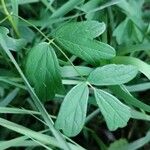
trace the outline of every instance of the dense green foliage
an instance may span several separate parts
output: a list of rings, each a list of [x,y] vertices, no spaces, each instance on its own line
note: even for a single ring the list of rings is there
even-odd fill
[[[0,0],[0,150],[9,149],[20,149],[31,150],[42,149],[55,150],[59,149],[70,150],[134,150],[141,149],[146,150],[150,149],[150,104],[149,100],[150,96],[150,17],[150,0],[44,0]]]

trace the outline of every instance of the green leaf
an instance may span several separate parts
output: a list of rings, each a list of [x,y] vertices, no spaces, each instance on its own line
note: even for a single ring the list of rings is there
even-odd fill
[[[26,138],[31,138],[36,140],[42,143],[51,146],[49,145],[62,149],[62,145],[58,142],[56,138],[50,136],[40,132],[35,131],[18,124],[12,122],[2,118],[0,118],[0,126],[4,127],[10,130],[14,131],[18,133],[26,136]],[[69,150],[86,150],[80,146],[73,144],[69,142],[67,143],[69,146]],[[1,147],[2,145],[5,149],[5,147],[8,148],[9,148],[9,146],[7,147],[7,145],[12,143],[13,140],[12,140],[8,142],[6,146],[6,143],[2,143]],[[67,149],[63,148],[64,149],[66,150]],[[10,148],[12,148],[11,146]]]
[[[145,0],[132,0],[126,1],[128,0],[122,0],[121,2],[117,4],[122,10],[122,12],[126,14],[127,17],[128,15],[128,18],[132,20],[137,27],[142,29],[144,27],[144,23],[142,19],[142,15],[143,11],[142,9],[144,1]]]
[[[130,108],[119,101],[117,98],[110,94],[104,91],[99,89],[95,89],[94,92],[97,103],[106,121],[107,127],[108,125],[109,130],[113,131],[120,127],[124,127],[128,124],[127,123],[131,116]]]
[[[9,50],[18,51],[23,48],[26,44],[26,40],[24,39],[16,39],[12,38],[7,35],[9,32],[9,30],[7,28],[0,26],[0,36],[1,42],[0,42],[1,44],[2,40],[6,42],[7,43],[7,47]]]
[[[75,33],[78,37],[79,37],[91,39],[95,38],[102,34],[105,30],[106,29],[106,25],[103,22],[101,23],[97,21],[83,21],[81,22],[75,22],[67,23],[63,25],[54,31],[55,32],[54,35],[59,38],[63,37],[67,37],[69,35],[70,38],[72,38]]]
[[[34,131],[21,125],[17,124],[2,118],[0,118],[0,126],[7,128],[10,130],[17,132],[20,134],[27,135],[25,136],[33,138],[43,143],[45,142],[43,141],[47,141],[46,140],[50,142],[47,144],[51,144],[58,147],[59,144],[57,144],[56,139],[50,136],[37,132]]]
[[[104,65],[106,66],[96,68],[95,70],[91,72],[88,78],[88,80],[91,84],[98,85],[114,85],[126,83],[133,79],[137,74],[138,72],[136,67],[131,65],[120,65],[111,64],[107,65]]]
[[[86,83],[80,83],[70,90],[68,94],[66,96],[62,104],[56,121],[55,125],[57,129],[62,129],[65,135],[66,134],[68,136],[75,136],[80,132],[84,125],[86,116],[87,106],[89,92],[88,87]]]
[[[22,5],[24,4],[33,3],[39,2],[39,0],[19,0],[18,3]]]
[[[90,11],[95,9],[100,6],[101,6],[102,2],[101,0],[93,0],[91,1],[87,1],[83,6],[82,5],[80,9],[86,13],[85,17],[89,20],[90,20],[94,19],[93,20],[97,18],[95,17],[98,13],[100,16],[100,13],[98,12],[90,12]]]
[[[108,150],[125,150],[124,147],[128,145],[128,141],[125,139],[120,139],[110,144],[110,148],[109,146]]]
[[[18,11],[19,7],[19,0],[11,0],[12,10],[13,14],[17,16],[18,16],[18,15],[19,9]],[[18,25],[18,18],[14,16],[13,19],[14,22],[17,27]]]
[[[149,143],[150,141],[150,131],[148,131],[145,136],[136,140],[131,143],[130,143],[126,146],[125,144],[124,148],[123,146],[124,150],[135,150],[139,149],[144,146],[144,145]]]
[[[96,21],[82,21],[84,22],[79,22],[69,23],[65,24],[57,29],[53,34],[54,37],[57,42],[64,48],[71,53],[77,56],[91,64],[96,65],[100,63],[100,59],[110,59],[114,57],[115,55],[115,49],[110,46],[106,44],[92,39],[103,33],[105,29],[105,27],[104,23],[100,23]]]
[[[127,143],[129,142],[125,139],[120,139],[112,143],[108,149],[109,150],[136,150],[142,147],[150,141],[150,131],[148,131],[144,137],[140,138],[139,139],[132,142],[133,143]]]
[[[141,60],[137,58],[133,57],[129,56],[131,57],[127,56],[116,56],[112,61],[112,63],[121,64],[132,65],[136,66],[141,73],[143,73],[150,81],[150,65]]]
[[[19,89],[17,88],[16,88],[8,94],[4,99],[0,101],[0,107],[4,106],[2,107],[7,106],[8,106],[17,95],[19,93]]]
[[[54,12],[51,17],[52,18],[58,18],[63,16],[67,13],[73,9],[74,9],[74,7],[78,5],[80,2],[81,4],[81,0],[70,0],[68,1]]]
[[[93,69],[85,66],[75,66],[75,67],[78,71],[78,72],[75,70],[73,66],[65,66],[61,68],[61,76],[65,78],[68,77],[76,77],[81,75],[84,76],[88,76]]]
[[[24,24],[23,25],[19,25],[19,28],[18,28],[20,36],[25,39],[28,43],[32,43],[34,38],[35,38],[35,34],[34,31],[32,31],[29,27]],[[30,35],[30,36],[29,37],[29,35]]]
[[[126,87],[128,91],[133,92],[140,92],[145,91],[150,89],[150,82],[145,82],[143,83],[135,84],[127,86]]]
[[[122,44],[126,43],[127,44],[131,43],[132,44],[133,42],[137,42],[142,41],[143,37],[142,33],[141,32],[138,28],[130,19],[126,18],[125,20],[118,25],[115,29],[113,33],[113,36],[115,36],[118,43],[118,44]]]
[[[145,111],[150,112],[150,106],[132,96],[129,92],[125,87],[126,86],[120,85],[122,86],[115,85],[117,86],[111,86],[109,87],[114,94],[118,97],[124,100],[126,104],[131,105],[140,109],[143,109]]]
[[[15,59],[9,50],[6,45],[6,43],[3,39],[1,42],[0,40],[0,43],[4,51],[10,59],[13,64],[22,78],[24,82],[27,87],[28,91],[29,92],[36,107],[41,113],[42,116],[47,125],[61,145],[62,148],[67,150],[71,150],[68,147],[68,145],[59,132],[56,130],[55,129],[53,125],[53,122],[51,118],[46,110],[42,104],[40,100],[35,93],[25,76]]]
[[[150,43],[141,43],[143,44],[138,44],[130,45],[132,44],[122,45],[118,46],[117,54],[120,55],[124,55],[130,53],[142,51],[149,52],[150,50]]]
[[[141,112],[131,109],[131,118],[139,120],[150,121],[150,115],[148,115],[144,112]]]
[[[43,42],[33,47],[29,53],[26,64],[26,72],[27,76],[32,84],[33,84],[36,92],[39,97],[43,100],[47,100],[54,97],[54,95],[62,90],[62,86],[58,61],[57,58],[57,57],[53,49],[48,43],[44,42]]]

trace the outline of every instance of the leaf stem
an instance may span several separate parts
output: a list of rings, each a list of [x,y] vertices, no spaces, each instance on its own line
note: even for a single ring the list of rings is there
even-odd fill
[[[59,46],[57,46],[53,41],[52,43],[64,56],[73,67],[75,70],[85,82],[86,80],[86,78],[82,76],[82,75],[76,68],[72,62],[68,57]]]
[[[7,16],[3,19],[0,21],[0,25],[1,24],[6,21],[9,17],[11,14],[9,14],[9,16]]]
[[[85,123],[86,123],[86,124],[98,114],[100,113],[100,109],[99,108],[97,109],[87,116]]]
[[[15,32],[18,37],[20,36],[19,33],[19,32],[12,18],[10,13],[8,12],[5,2],[5,0],[1,0],[2,6],[3,6],[4,12],[8,18],[9,21],[14,29]]]

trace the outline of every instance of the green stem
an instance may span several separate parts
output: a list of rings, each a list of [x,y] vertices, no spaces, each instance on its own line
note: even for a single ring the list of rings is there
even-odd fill
[[[9,16],[6,16],[5,18],[0,21],[0,25],[1,24],[7,20]]]
[[[97,109],[87,116],[86,120],[86,124],[93,119],[96,115],[100,113],[100,109],[99,108]]]
[[[2,5],[5,13],[8,18],[9,21],[14,29],[15,32],[18,37],[20,36],[19,33],[19,32],[13,20],[11,15],[8,11],[5,3],[5,0],[1,0]]]
[[[62,49],[61,51],[61,48],[57,46],[53,41],[52,43],[64,56],[73,67],[75,70],[80,76],[84,81],[86,81],[86,77],[85,79],[82,75],[76,68],[72,62],[68,57],[63,51]]]

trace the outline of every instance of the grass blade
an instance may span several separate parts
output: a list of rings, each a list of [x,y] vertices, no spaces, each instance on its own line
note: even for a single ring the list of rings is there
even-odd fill
[[[55,129],[53,125],[53,122],[46,110],[42,104],[32,88],[22,71],[16,61],[11,53],[7,47],[7,45],[3,39],[2,38],[0,43],[3,49],[12,62],[16,68],[18,72],[22,78],[28,89],[28,91],[30,94],[36,106],[41,113],[43,118],[49,127],[53,134],[56,138],[61,144],[63,149],[68,150],[70,150],[69,146],[66,143],[64,139],[60,133],[60,132]]]

